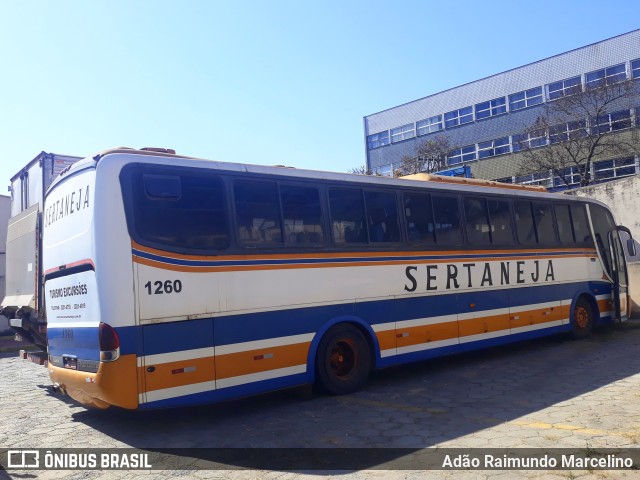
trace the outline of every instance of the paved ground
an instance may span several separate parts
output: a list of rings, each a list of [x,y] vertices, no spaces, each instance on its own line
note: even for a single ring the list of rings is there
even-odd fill
[[[50,393],[47,369],[18,359],[14,354],[0,354],[0,447],[19,448],[94,447],[98,448],[130,446],[149,449],[172,447],[400,447],[418,450],[427,447],[566,447],[579,448],[640,447],[640,324],[629,324],[601,331],[584,341],[572,341],[562,336],[527,342],[375,373],[365,390],[345,397],[307,396],[298,391],[283,391],[226,404],[189,409],[152,412],[92,411]],[[319,474],[272,471],[180,471],[122,472],[23,471],[11,473],[16,478],[72,479],[193,477],[198,478],[318,478]],[[533,478],[640,478],[640,473],[619,471],[487,472],[439,472],[363,470],[356,472],[333,472],[334,477],[347,479],[528,477]]]

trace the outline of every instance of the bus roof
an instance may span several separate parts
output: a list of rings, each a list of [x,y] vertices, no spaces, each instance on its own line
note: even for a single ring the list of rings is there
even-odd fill
[[[384,186],[414,186],[422,189],[427,185],[435,190],[459,192],[463,190],[470,193],[497,194],[507,195],[516,193],[523,196],[555,198],[561,196],[570,201],[586,202],[587,199],[556,193],[548,192],[544,187],[540,187],[516,185],[476,179],[463,179],[425,174],[411,175],[397,178],[325,171],[301,169],[279,166],[266,166],[218,161],[176,154],[168,149],[136,149],[124,147],[120,147],[103,151],[71,166],[69,172],[86,167],[88,163],[98,163],[106,157],[113,155],[126,155],[134,157],[147,158],[150,163],[152,158],[157,159],[159,164],[164,164],[163,160],[167,160],[166,164],[216,169],[231,172],[273,175],[302,179],[337,181],[342,181]],[[51,187],[60,182],[60,176]]]

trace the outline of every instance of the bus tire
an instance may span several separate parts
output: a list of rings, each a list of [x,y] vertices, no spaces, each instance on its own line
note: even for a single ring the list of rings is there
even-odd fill
[[[576,302],[573,313],[572,326],[572,334],[574,339],[582,339],[586,338],[590,335],[593,328],[594,320],[593,309],[591,304],[585,297],[580,297]]]
[[[362,332],[354,326],[347,324],[338,324],[327,331],[320,342],[316,357],[316,367],[317,379],[319,386],[329,393],[336,395],[348,394],[359,390],[367,381],[371,367],[371,357],[369,345]]]

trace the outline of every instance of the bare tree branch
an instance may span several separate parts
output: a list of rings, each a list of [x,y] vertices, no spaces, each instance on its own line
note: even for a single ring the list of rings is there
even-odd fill
[[[565,90],[559,98],[547,102],[543,107],[542,113],[533,124],[514,140],[514,151],[521,151],[525,160],[518,174],[524,175],[546,171],[561,179],[567,186],[573,183],[574,175],[580,174],[580,185],[587,185],[592,182],[591,171],[594,160],[603,157],[631,155],[638,152],[637,135],[632,134],[630,141],[615,133],[632,127],[631,110],[638,93],[638,86],[632,79],[610,84],[604,81],[597,85],[584,87],[578,86]]]
[[[445,168],[447,164],[447,158],[451,148],[448,137],[444,135],[438,135],[422,142],[417,145],[415,150],[416,156],[411,156],[405,155],[401,160],[400,167],[394,173],[395,176],[400,176],[421,173],[433,173],[441,170]]]

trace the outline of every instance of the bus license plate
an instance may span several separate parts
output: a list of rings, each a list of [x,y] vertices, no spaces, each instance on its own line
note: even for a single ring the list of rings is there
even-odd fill
[[[63,362],[64,368],[72,369],[77,370],[77,358],[65,357],[63,357]]]

